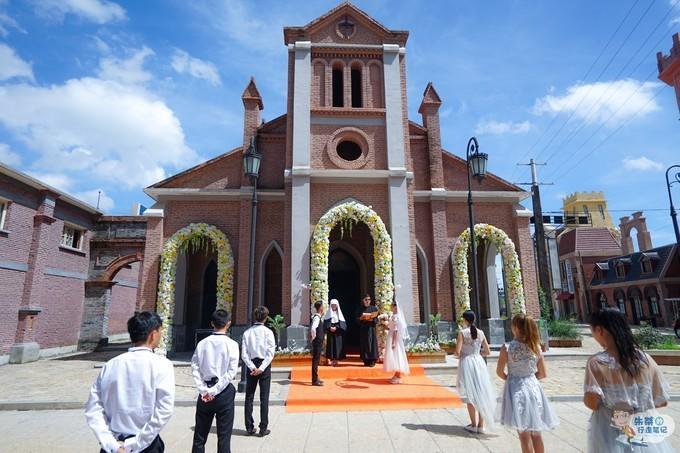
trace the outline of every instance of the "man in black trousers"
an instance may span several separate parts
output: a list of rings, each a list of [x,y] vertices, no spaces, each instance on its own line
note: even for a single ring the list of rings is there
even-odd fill
[[[322,301],[318,301],[313,304],[316,311],[313,315],[310,331],[312,343],[312,386],[322,386],[325,384],[318,378],[318,367],[323,346],[324,332],[322,318],[324,311],[324,305]]]
[[[268,428],[268,405],[271,381],[271,365],[275,352],[275,341],[273,333],[264,323],[269,315],[269,310],[263,306],[255,308],[253,315],[255,320],[254,325],[244,332],[242,343],[242,359],[248,369],[246,378],[245,415],[246,430],[249,436],[256,433],[252,414],[255,391],[259,382],[260,390],[260,412],[259,437],[267,436],[271,432]]]
[[[204,453],[207,439],[214,416],[217,419],[218,453],[231,453],[230,446],[231,435],[233,430],[235,390],[232,382],[237,372],[239,357],[239,348],[237,343],[226,335],[230,324],[230,316],[225,310],[219,309],[212,314],[211,324],[214,330],[213,334],[200,341],[197,346],[193,356],[191,365],[193,378],[199,393],[196,405],[195,426],[193,441],[192,453]]]

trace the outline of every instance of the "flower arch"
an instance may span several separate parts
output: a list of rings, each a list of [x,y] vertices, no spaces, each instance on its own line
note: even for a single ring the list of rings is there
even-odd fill
[[[333,207],[320,218],[313,232],[311,247],[311,302],[319,300],[328,303],[329,285],[328,287],[329,235],[336,224],[341,223],[343,229],[350,228],[355,223],[362,222],[367,225],[374,242],[374,259],[375,263],[374,280],[376,303],[382,312],[388,311],[393,300],[394,292],[392,265],[391,238],[382,220],[371,206],[366,206],[355,201],[348,201]]]
[[[474,228],[476,240],[486,240],[491,242],[498,248],[503,258],[503,265],[508,288],[507,289],[512,314],[525,313],[526,309],[519,259],[513,242],[504,231],[494,226],[486,224],[476,224]],[[470,291],[468,271],[468,251],[470,247],[470,231],[467,229],[460,234],[454,248],[452,256],[453,266],[456,309],[460,320],[463,311],[470,309],[470,300],[469,295]]]
[[[217,308],[225,309],[230,312],[233,304],[233,284],[234,264],[232,248],[226,235],[215,226],[204,223],[192,223],[176,232],[165,242],[161,255],[160,271],[157,301],[157,310],[163,321],[165,327],[159,347],[160,352],[165,353],[172,347],[172,331],[171,324],[175,308],[175,302],[174,298],[175,290],[177,258],[179,253],[188,249],[199,250],[207,246],[212,246],[217,253]]]

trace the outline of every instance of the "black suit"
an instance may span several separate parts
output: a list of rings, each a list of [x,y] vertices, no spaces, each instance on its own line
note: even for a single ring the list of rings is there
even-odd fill
[[[314,314],[312,320],[315,317],[319,317],[319,321],[316,329],[316,333],[315,337],[312,341],[312,383],[319,381],[318,374],[318,366],[320,361],[323,345],[324,333],[323,322],[321,319],[321,315],[317,313],[318,314]]]

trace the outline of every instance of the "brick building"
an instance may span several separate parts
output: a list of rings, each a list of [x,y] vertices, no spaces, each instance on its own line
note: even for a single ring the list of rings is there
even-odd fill
[[[85,317],[86,284],[96,264],[91,262],[93,229],[101,225],[101,212],[85,203],[29,176],[0,163],[0,364],[10,362],[18,363],[35,360],[39,357],[74,352],[82,339],[81,326]],[[126,333],[125,321],[135,310],[140,265],[134,262],[127,264],[111,274],[112,283],[108,287],[108,311],[103,319],[109,324],[97,337]]]
[[[461,232],[468,228],[466,160],[441,147],[439,111],[442,101],[431,83],[426,86],[419,110],[421,122],[408,120],[406,82],[407,32],[388,29],[351,4],[344,3],[304,26],[284,28],[284,51],[288,52],[288,112],[270,121],[260,122],[263,100],[253,79],[248,83],[242,97],[244,109],[243,142],[230,151],[144,189],[157,203],[144,213],[148,222],[146,250],[142,270],[141,307],[157,308],[159,267],[162,253],[170,253],[187,225],[202,223],[214,228],[227,239],[233,264],[233,309],[236,326],[246,323],[252,184],[244,175],[242,157],[252,138],[262,158],[258,188],[259,201],[255,250],[254,299],[287,319],[289,341],[305,342],[304,326],[310,322],[310,291],[315,263],[309,263],[315,228],[324,216],[352,201],[383,222],[391,243],[395,295],[412,327],[425,322],[429,314],[441,313],[444,320],[453,320],[452,248]],[[215,280],[220,276],[218,251],[180,253],[171,264],[174,274],[168,283],[161,272],[161,287],[172,288],[172,295],[161,302],[172,325],[171,350],[192,349],[194,335],[216,303]],[[328,280],[329,296],[339,298],[345,313],[355,313],[362,293],[376,293],[375,231],[363,222],[350,226],[342,222],[331,225],[328,250],[328,272],[321,277]],[[532,243],[529,231],[529,212],[518,204],[530,194],[490,173],[483,181],[473,181],[476,222],[490,224],[504,231],[515,246],[521,263],[527,310],[534,315],[539,315]],[[497,319],[508,313],[503,297],[502,261],[497,260],[498,250],[491,244],[481,243],[479,249],[480,290],[483,319]],[[350,325],[349,343],[355,341]]]

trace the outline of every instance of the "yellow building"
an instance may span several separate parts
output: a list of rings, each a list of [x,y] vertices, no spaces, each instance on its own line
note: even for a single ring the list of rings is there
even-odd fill
[[[612,230],[616,230],[608,210],[607,201],[602,191],[594,191],[592,192],[576,192],[564,198],[563,199],[563,210],[566,217],[588,217],[589,222],[568,222],[570,227],[606,227]]]

